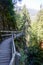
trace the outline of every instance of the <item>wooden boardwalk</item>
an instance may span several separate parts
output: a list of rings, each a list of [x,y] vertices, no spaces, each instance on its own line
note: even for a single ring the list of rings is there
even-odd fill
[[[12,35],[6,34],[5,35],[3,34],[2,37],[7,36],[7,35],[11,37],[9,37],[0,43],[0,65],[19,65],[19,59],[21,55],[20,55],[21,54],[16,51],[14,41],[15,38],[19,38],[20,36],[25,35],[22,32],[17,34],[11,34]],[[1,32],[3,32],[2,30]],[[6,32],[5,30],[4,32]],[[14,51],[12,52],[12,51]],[[9,31],[10,32],[10,31]],[[12,49],[13,49],[13,50]],[[17,59],[17,60],[16,59]]]

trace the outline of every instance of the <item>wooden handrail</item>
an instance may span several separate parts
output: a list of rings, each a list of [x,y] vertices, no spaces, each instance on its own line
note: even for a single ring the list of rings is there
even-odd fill
[[[3,34],[0,36],[4,37],[8,36],[12,36],[12,34]],[[14,34],[15,37],[17,34]]]
[[[0,33],[8,34],[8,35],[13,33],[14,34],[21,33],[23,31],[0,31]]]
[[[2,33],[18,33],[23,31],[0,31]]]
[[[9,33],[5,34],[1,34],[2,37],[7,37],[5,36],[9,37],[7,36],[12,36],[12,34],[15,36],[13,37],[17,36],[18,37],[22,35],[24,35],[24,33],[22,32],[18,32],[20,33],[15,34],[17,33]]]

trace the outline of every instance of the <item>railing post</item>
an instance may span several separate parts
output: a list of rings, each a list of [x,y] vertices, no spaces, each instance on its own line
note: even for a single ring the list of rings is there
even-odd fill
[[[15,65],[15,59],[16,51],[14,41],[14,34],[12,32],[12,45],[13,43],[12,48],[12,57],[11,61],[9,65]]]

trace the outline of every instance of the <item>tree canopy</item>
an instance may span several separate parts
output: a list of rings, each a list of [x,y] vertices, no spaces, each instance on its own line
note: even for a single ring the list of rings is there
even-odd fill
[[[3,25],[1,26],[0,27],[2,30],[6,30],[7,29],[8,30],[15,29],[16,25],[15,26],[16,22],[15,15],[14,7],[12,1],[13,0],[1,0],[0,3],[0,19],[1,17],[0,21],[0,25]]]

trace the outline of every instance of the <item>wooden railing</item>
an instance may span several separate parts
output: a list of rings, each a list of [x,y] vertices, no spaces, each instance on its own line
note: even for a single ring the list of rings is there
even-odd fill
[[[24,35],[23,31],[0,31],[2,37],[8,36],[7,37],[12,35],[13,33],[14,37],[14,38],[19,37],[23,35]],[[3,33],[4,33],[4,34],[3,35]]]
[[[22,31],[0,31],[2,33],[19,33],[24,30],[20,30]]]

